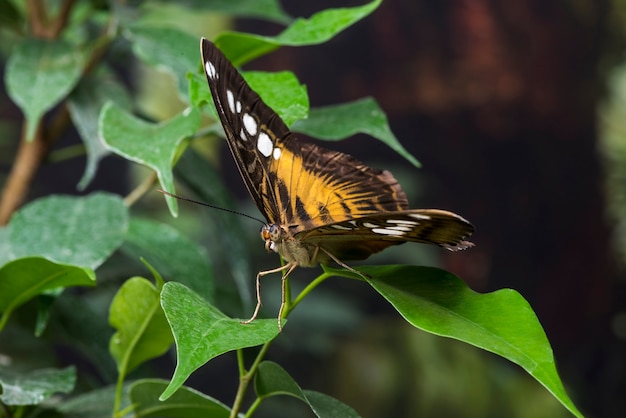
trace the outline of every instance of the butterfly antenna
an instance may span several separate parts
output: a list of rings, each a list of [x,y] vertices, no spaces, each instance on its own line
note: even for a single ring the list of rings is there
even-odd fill
[[[157,191],[164,194],[175,198],[179,200],[187,201],[193,203],[230,213],[246,217],[261,223],[263,226],[266,222],[254,217],[244,213],[229,209],[210,204],[196,200],[176,195],[160,189],[157,189]]]

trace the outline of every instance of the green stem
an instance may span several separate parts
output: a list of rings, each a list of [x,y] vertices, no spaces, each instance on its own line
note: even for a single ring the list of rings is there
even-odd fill
[[[298,295],[290,305],[288,309],[285,309],[284,317],[286,317],[309,293],[324,281],[331,277],[335,275],[331,273],[324,272],[319,276],[308,284]]]
[[[271,340],[264,344],[255,359],[249,370],[245,370],[242,350],[237,350],[237,356],[240,379],[239,385],[233,406],[230,414],[230,418],[236,418],[241,408],[246,391],[249,385],[257,371],[259,365],[264,358],[271,344],[275,340]],[[285,306],[282,314],[281,319],[286,319],[295,308],[310,292],[324,281],[329,278],[337,274],[330,272],[324,272],[305,287],[292,302],[291,297],[291,289],[287,277],[285,284]],[[259,406],[263,400],[257,397],[244,416],[249,418]]]
[[[46,161],[50,163],[56,163],[75,158],[80,157],[85,155],[86,149],[84,144],[77,144],[62,148],[57,150],[51,151],[47,157]]]
[[[238,389],[229,418],[236,418],[241,408],[247,388],[255,374],[259,365],[265,356],[273,340],[271,340],[264,344],[255,359],[249,370],[241,375]],[[243,370],[243,359],[241,359],[240,366],[240,370]]]
[[[250,418],[255,411],[257,410],[261,403],[263,399],[264,398],[257,398],[250,407],[246,413],[245,412],[244,418]]]
[[[118,373],[118,377],[116,385],[115,394],[113,413],[113,417],[120,417],[122,416],[119,410],[121,405],[121,401],[123,389],[123,386],[125,374],[120,372]]]
[[[0,317],[0,333],[4,328],[8,320],[9,316],[11,312],[10,311],[6,311],[2,313]]]

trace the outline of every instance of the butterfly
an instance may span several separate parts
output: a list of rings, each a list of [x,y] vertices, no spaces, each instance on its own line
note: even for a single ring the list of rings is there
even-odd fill
[[[353,271],[343,260],[361,260],[388,247],[409,241],[433,244],[454,251],[474,246],[465,239],[474,231],[474,227],[462,217],[454,213],[437,209],[409,209],[408,201],[398,182],[389,171],[372,168],[347,154],[326,149],[313,143],[299,139],[247,83],[236,69],[211,41],[201,38],[201,51],[205,74],[230,149],[242,178],[254,202],[267,221],[260,232],[267,251],[277,253],[287,262],[280,267],[258,273],[256,279],[257,304],[253,315],[245,324],[255,320],[261,306],[260,277],[272,273],[283,272],[283,298],[278,317],[279,329],[285,300],[285,278],[297,267],[311,267],[333,261]]]

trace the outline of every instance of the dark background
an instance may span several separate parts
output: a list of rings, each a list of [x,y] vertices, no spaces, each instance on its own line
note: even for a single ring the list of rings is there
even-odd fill
[[[620,190],[607,190],[598,123],[599,104],[608,93],[605,88],[609,69],[620,62],[624,33],[612,30],[620,13],[620,2],[596,1],[581,2],[528,0],[494,1],[389,1],[384,2],[375,13],[322,47],[284,48],[258,61],[253,68],[294,70],[308,88],[312,105],[326,105],[374,95],[388,115],[392,129],[408,150],[422,162],[419,206],[442,207],[460,213],[476,225],[475,248],[462,253],[444,254],[443,265],[464,279],[476,291],[489,291],[505,287],[517,289],[533,306],[553,346],[559,370],[577,405],[590,416],[620,416],[626,409],[626,343],[614,333],[615,316],[625,308],[624,265],[613,245],[614,221],[607,211],[607,198]],[[355,154],[366,161],[385,161],[388,169],[411,170],[408,164],[373,140],[359,137],[331,146]],[[283,2],[288,12],[295,16],[307,16],[320,9],[336,6],[334,1],[320,1],[313,3]],[[270,34],[276,33],[270,25],[242,22],[239,29]]]

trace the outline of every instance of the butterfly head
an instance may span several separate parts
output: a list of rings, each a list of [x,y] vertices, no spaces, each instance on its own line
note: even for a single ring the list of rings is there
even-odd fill
[[[261,237],[265,242],[265,247],[268,252],[278,252],[276,245],[276,242],[284,240],[285,232],[278,224],[267,224],[262,227],[260,233]]]

